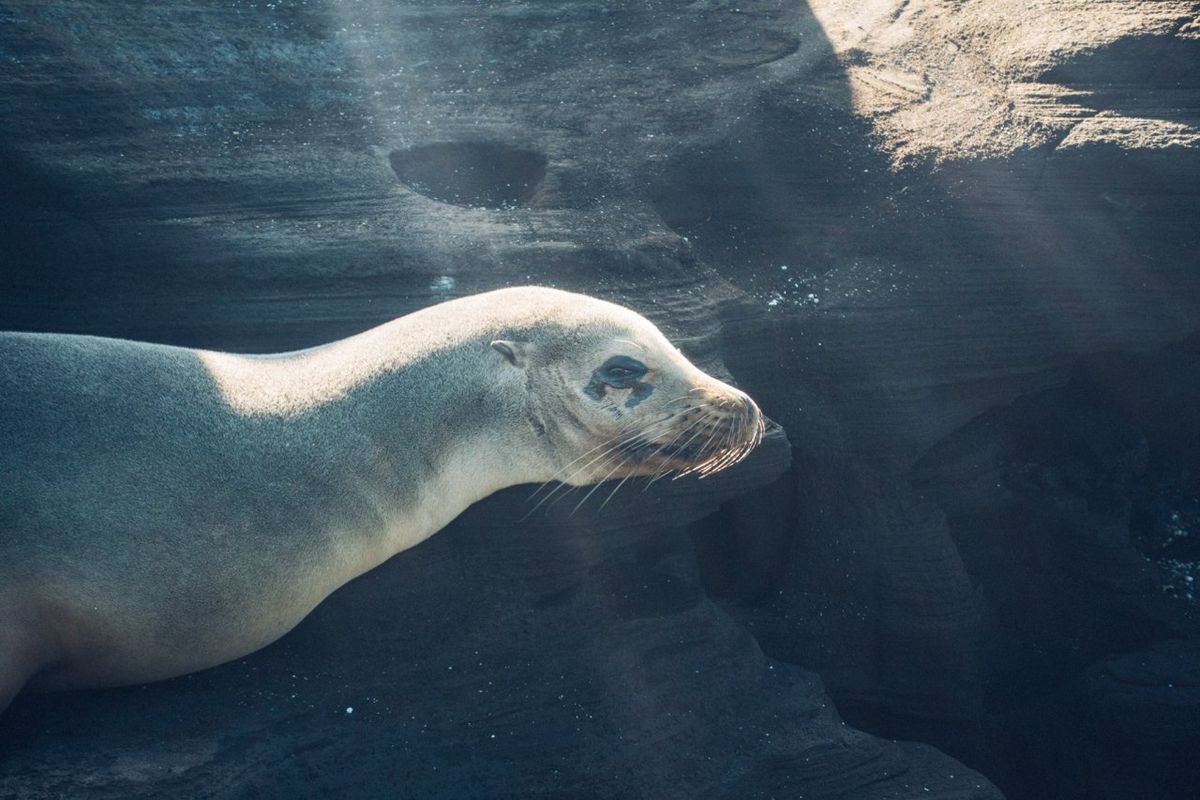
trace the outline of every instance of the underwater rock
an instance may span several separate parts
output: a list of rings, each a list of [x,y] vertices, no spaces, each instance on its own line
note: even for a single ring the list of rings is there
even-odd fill
[[[986,710],[995,683],[1055,692],[1090,670],[1105,639],[1140,651],[1192,632],[1187,618],[1141,627],[1142,609],[1105,631],[1108,610],[1148,598],[1144,558],[1119,542],[1120,507],[1077,517],[1060,472],[998,473],[986,435],[930,473],[941,443],[964,438],[987,412],[1067,383],[1080,358],[1101,352],[1151,353],[1200,327],[1198,111],[1190,77],[1197,35],[1191,3],[879,3],[597,4],[516,5],[501,12],[472,3],[102,4],[9,2],[0,13],[0,142],[0,327],[100,334],[244,351],[273,351],[327,342],[437,301],[505,285],[543,283],[613,299],[643,311],[703,367],[734,378],[784,427],[738,475],[629,502],[642,516],[554,517],[522,525],[515,495],[488,499],[429,542],[341,590],[281,643],[234,665],[151,687],[21,699],[0,724],[0,790],[19,797],[87,790],[98,796],[331,793],[372,797],[389,788],[436,796],[644,796],[998,797],[986,780],[927,746],[888,743],[845,726],[944,747],[1003,783],[1013,798],[1034,797],[1051,748],[995,746],[1021,724]],[[1083,624],[1086,658],[1068,654],[1061,624],[1032,632],[1063,658],[1004,657],[993,615]],[[980,570],[1015,576],[1013,540],[1076,581],[1031,595],[979,587]],[[1097,538],[1060,532],[1061,519],[1097,525]],[[1162,427],[1191,408],[1176,397]]]

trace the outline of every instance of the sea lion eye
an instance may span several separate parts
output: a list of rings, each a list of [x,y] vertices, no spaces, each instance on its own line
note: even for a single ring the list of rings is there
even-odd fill
[[[605,383],[620,388],[645,375],[647,368],[643,363],[627,356],[614,356],[606,361],[599,371]]]

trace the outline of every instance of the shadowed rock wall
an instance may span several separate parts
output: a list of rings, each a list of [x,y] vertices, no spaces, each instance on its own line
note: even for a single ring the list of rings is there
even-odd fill
[[[110,796],[323,792],[371,797],[387,786],[435,796],[633,796],[980,797],[999,796],[984,779],[927,746],[890,744],[842,726],[821,685],[848,721],[877,735],[932,742],[995,779],[1011,797],[1136,796],[1158,773],[1164,798],[1196,775],[1179,755],[1194,741],[1192,694],[1170,692],[1196,631],[1192,607],[1154,589],[1162,565],[1107,506],[1075,514],[1079,489],[1041,489],[1012,463],[1062,471],[1058,454],[1007,446],[978,432],[996,417],[1034,441],[1062,428],[1080,406],[1070,376],[1096,352],[1128,352],[1118,374],[1199,328],[1197,97],[1188,78],[1196,43],[1194,9],[1187,3],[877,3],[559,3],[531,6],[401,3],[40,3],[0,2],[0,149],[0,327],[104,334],[255,352],[300,347],[343,336],[432,302],[509,284],[543,283],[613,298],[647,314],[704,367],[736,378],[783,427],[739,473],[618,504],[523,524],[517,492],[487,500],[434,539],[339,592],[281,643],[238,664],[149,688],[22,699],[5,718],[0,740],[0,787],[21,797],[88,788]],[[1186,393],[1163,378],[1195,360],[1186,346],[1157,375],[1163,414],[1106,411],[1146,436],[1154,461],[1188,412]],[[1166,468],[1091,484],[1153,512],[1151,476],[1186,494],[1191,485]],[[1027,546],[1039,554],[1008,571],[1006,555]]]

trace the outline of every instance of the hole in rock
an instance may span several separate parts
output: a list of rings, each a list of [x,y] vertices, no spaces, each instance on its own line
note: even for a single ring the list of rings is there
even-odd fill
[[[547,160],[542,153],[494,142],[448,142],[430,144],[394,151],[390,155],[390,163],[400,181],[419,193],[436,200],[466,207],[505,208],[526,204],[537,191],[545,175]]]

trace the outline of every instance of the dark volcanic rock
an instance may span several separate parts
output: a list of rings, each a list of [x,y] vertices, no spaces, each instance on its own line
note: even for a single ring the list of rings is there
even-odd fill
[[[271,351],[324,342],[439,300],[504,285],[545,282],[623,301],[650,315],[700,363],[722,374],[722,317],[745,293],[698,261],[688,242],[662,222],[647,199],[652,168],[685,148],[708,146],[756,106],[759,82],[781,88],[830,55],[817,23],[782,2],[672,9],[578,5],[484,9],[475,5],[277,3],[148,7],[140,3],[4,4],[0,98],[19,113],[3,116],[0,324],[7,328],[77,331],[238,350]],[[781,474],[791,455],[778,430],[739,470],[702,485],[686,481],[594,510],[517,522],[527,510],[517,489],[482,503],[439,535],[340,591],[283,641],[240,662],[175,681],[132,689],[22,698],[4,716],[0,783],[6,796],[295,796],[299,794],[524,797],[997,797],[987,780],[928,747],[881,741],[841,724],[814,674],[764,657],[753,637],[706,597],[684,527]]]
[[[30,798],[92,789],[99,795],[377,794],[389,787],[441,796],[988,797],[996,790],[930,747],[889,744],[844,727],[828,706],[822,682],[847,720],[876,734],[929,741],[997,777],[1013,797],[1068,796],[1110,782],[1130,796],[1151,792],[1154,764],[1186,788],[1193,733],[1184,722],[1155,726],[1155,713],[1185,721],[1189,694],[1126,688],[1123,653],[1187,652],[1196,635],[1191,607],[1161,592],[1164,521],[1194,498],[1194,393],[1170,378],[1195,367],[1195,347],[1156,352],[1200,329],[1200,274],[1196,269],[1200,175],[1194,5],[1185,2],[939,3],[739,2],[512,5],[281,3],[0,2],[0,327],[104,334],[238,350],[271,351],[325,342],[436,301],[505,285],[540,282],[611,298],[641,309],[707,368],[733,374],[789,432],[791,468],[781,435],[725,482],[627,501],[644,519],[580,514],[517,525],[515,494],[488,500],[431,541],[344,589],[280,644],[237,664],[153,687],[21,700],[3,722],[2,788]],[[1078,733],[1095,714],[1105,718],[1093,736]]]
[[[917,486],[943,509],[963,564],[980,592],[982,719],[1000,764],[989,772],[1016,796],[1082,798],[1138,796],[1140,787],[1155,786],[1156,796],[1185,798],[1194,792],[1196,769],[1184,755],[1199,733],[1200,705],[1193,686],[1199,621],[1194,592],[1198,528],[1188,513],[1197,494],[1197,421],[1181,411],[1200,389],[1200,366],[1194,343],[1149,356],[1107,355],[1081,360],[1065,387],[1022,397],[1009,406],[989,411],[932,449],[913,471]]]

